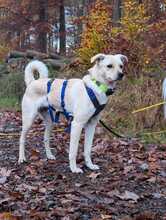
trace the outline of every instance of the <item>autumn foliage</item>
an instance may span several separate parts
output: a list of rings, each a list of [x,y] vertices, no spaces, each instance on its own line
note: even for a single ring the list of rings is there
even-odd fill
[[[108,37],[111,32],[111,23],[110,12],[110,8],[106,2],[105,1],[97,0],[93,7],[91,8],[90,12],[90,16],[86,16],[83,20],[84,23],[86,28],[82,34],[82,38],[80,47],[78,51],[79,56],[80,56],[85,63],[89,63],[90,57],[91,57],[96,54],[101,52],[101,51],[105,50],[105,46],[107,45],[107,41]]]
[[[90,16],[85,18],[85,28],[82,34],[81,47],[80,45],[79,54],[80,56],[85,63],[89,63],[89,58],[93,55],[100,52],[111,53],[123,53],[128,56],[130,62],[128,66],[128,73],[135,77],[139,77],[140,74],[149,73],[152,69],[150,68],[157,68],[158,65],[165,60],[163,52],[165,51],[165,45],[163,41],[166,34],[165,29],[165,11],[159,10],[160,16],[158,17],[154,16],[154,13],[156,5],[155,1],[149,1],[147,0],[140,4],[137,0],[125,0],[123,4],[123,11],[122,16],[120,21],[120,25],[114,27],[111,18],[112,17],[110,7],[106,1],[97,0],[95,4],[89,12]]]

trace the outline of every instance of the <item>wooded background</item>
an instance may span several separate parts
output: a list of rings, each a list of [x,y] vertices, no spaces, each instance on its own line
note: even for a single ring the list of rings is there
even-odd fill
[[[166,0],[0,0],[0,220],[18,220],[22,219],[41,220],[49,219],[76,220],[166,220],[166,190],[165,186],[166,172],[166,122],[163,116],[163,106],[158,107],[132,115],[133,110],[154,104],[162,101],[162,82],[166,75]],[[98,171],[92,171],[85,167],[83,156],[84,134],[80,139],[80,145],[77,158],[78,166],[84,170],[84,174],[74,174],[69,171],[68,155],[69,151],[69,135],[64,131],[67,124],[62,120],[54,126],[53,132],[50,138],[51,149],[57,160],[46,160],[43,142],[44,123],[37,117],[27,136],[26,143],[26,155],[28,163],[18,165],[19,138],[22,125],[21,108],[21,100],[25,91],[24,76],[25,65],[31,60],[36,59],[42,60],[49,68],[49,77],[53,78],[57,77],[62,78],[82,77],[90,66],[90,58],[97,53],[105,53],[110,54],[121,53],[127,56],[129,61],[124,70],[125,74],[124,80],[117,82],[116,92],[110,97],[109,102],[102,113],[102,120],[116,132],[132,138],[116,138],[99,124],[96,129],[92,152],[92,160],[102,168]]]
[[[38,0],[34,1],[30,0],[0,0],[0,59],[1,63],[0,68],[0,96],[5,98],[14,95],[19,98],[19,103],[23,93],[23,75],[18,73],[24,69],[25,65],[19,69],[19,61],[15,65],[15,58],[20,57],[27,58],[22,62],[25,64],[31,59],[35,58],[40,59],[47,63],[51,63],[51,67],[50,71],[52,76],[65,77],[63,76],[71,77],[76,76],[80,78],[90,65],[90,58],[97,53],[121,53],[128,56],[129,61],[125,71],[127,75],[126,80],[122,82],[119,91],[111,99],[111,103],[105,116],[107,118],[112,115],[111,123],[125,128],[128,127],[133,130],[157,128],[163,126],[163,122],[162,107],[152,109],[150,112],[144,112],[131,117],[131,110],[149,105],[161,101],[161,87],[162,81],[166,74],[166,0],[65,0]],[[7,61],[12,67],[6,69],[4,61]],[[11,74],[11,68],[16,67],[15,74]],[[4,102],[1,97],[0,102],[0,106],[4,105]],[[8,106],[9,99],[6,100],[4,106]],[[15,98],[12,103],[17,102]],[[52,72],[52,67],[56,67],[53,71]],[[10,59],[14,55],[14,59]],[[10,74],[4,75],[6,72]]]
[[[100,17],[102,26],[102,19],[104,19],[102,12],[107,11],[110,18],[110,26],[114,27],[123,25],[123,18],[129,19],[128,23],[135,23],[135,25],[143,24],[148,26],[153,33],[157,34],[159,28],[163,28],[164,24],[160,22],[165,22],[165,0],[106,0],[102,1],[88,0],[38,0],[34,1],[30,0],[0,0],[0,31],[1,45],[8,46],[11,50],[11,48],[19,50],[34,49],[43,52],[52,52],[64,54],[69,54],[75,48],[80,46],[82,32],[87,28],[87,24],[92,16],[92,9],[95,8],[96,12],[101,12],[98,16]],[[155,35],[155,41],[153,37],[153,47],[157,47],[157,40]],[[163,26],[158,28],[157,24]],[[148,35],[147,41],[150,40]],[[140,14],[142,9],[142,15]],[[122,18],[122,24],[120,21]]]

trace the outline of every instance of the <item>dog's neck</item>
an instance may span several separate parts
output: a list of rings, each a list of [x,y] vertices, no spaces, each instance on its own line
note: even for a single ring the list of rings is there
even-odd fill
[[[106,83],[106,82],[104,78],[101,76],[103,75],[101,70],[96,66],[97,64],[95,65],[91,68],[88,70],[88,72],[91,77],[91,79],[94,79],[99,82],[106,85],[107,87],[111,89],[115,89],[116,83],[117,82],[108,83],[110,84]]]
[[[84,76],[82,80],[83,80],[86,85],[87,86],[89,87],[93,90],[97,97],[101,105],[102,104],[106,104],[108,100],[108,96],[106,96],[105,92],[101,91],[97,85],[92,81],[90,74],[88,74]]]

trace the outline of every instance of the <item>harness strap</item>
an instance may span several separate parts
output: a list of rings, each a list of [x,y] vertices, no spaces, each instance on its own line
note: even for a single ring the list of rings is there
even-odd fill
[[[62,86],[61,97],[61,106],[64,114],[67,120],[69,120],[73,119],[73,115],[72,117],[71,113],[67,112],[67,111],[65,107],[65,103],[64,99],[65,97],[65,93],[68,81],[66,80],[65,79]]]
[[[48,107],[48,111],[50,115],[52,122],[58,123],[59,122],[59,118],[60,112],[56,112],[56,110],[53,106],[49,104],[48,98],[47,96]],[[50,92],[51,88],[52,80],[49,80],[47,83],[47,94]]]
[[[103,104],[101,105],[98,100],[95,94],[91,88],[87,86],[85,86],[87,92],[89,97],[93,104],[95,108],[96,109],[94,113],[91,117],[92,118],[97,115],[104,109],[105,105],[106,104]]]
[[[65,107],[65,94],[68,81],[66,80],[65,79],[62,85],[61,96],[61,107],[63,111],[62,113],[63,113],[66,118],[69,122],[68,123],[69,125],[67,129],[65,130],[69,132],[71,127],[71,122],[73,119],[73,117],[70,112],[67,111]],[[100,104],[95,94],[91,88],[85,85],[86,90],[89,97],[95,108],[96,109],[94,113],[91,117],[90,119],[97,115],[104,109],[105,105],[106,104]],[[53,106],[49,104],[48,98],[47,96],[48,105],[48,109],[52,122],[59,122],[59,118],[60,112],[56,112],[56,110]],[[47,95],[51,90],[51,86],[52,80],[49,80],[47,84]]]
[[[49,93],[51,89],[52,80],[49,80],[47,83],[47,93]]]

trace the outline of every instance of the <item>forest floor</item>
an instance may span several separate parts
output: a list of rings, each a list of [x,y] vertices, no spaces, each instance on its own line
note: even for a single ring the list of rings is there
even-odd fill
[[[78,159],[78,165],[84,170],[84,174],[73,174],[69,169],[68,157],[69,139],[69,134],[64,132],[65,123],[63,122],[55,126],[51,139],[51,145],[54,155],[56,155],[56,160],[46,160],[43,144],[43,135],[44,127],[42,123],[39,119],[35,122],[30,131],[27,138],[26,155],[28,162],[20,165],[17,164],[18,157],[19,135],[21,128],[21,116],[20,112],[2,111],[0,113],[0,220],[30,220],[58,219],[67,220],[97,220],[101,219],[124,220],[166,220],[166,144],[143,144],[137,140],[128,140],[102,137],[98,132],[95,137],[92,154],[93,161],[102,168],[98,171],[91,171],[85,167],[83,157],[83,135],[81,138]]]

